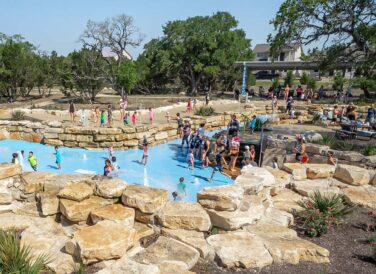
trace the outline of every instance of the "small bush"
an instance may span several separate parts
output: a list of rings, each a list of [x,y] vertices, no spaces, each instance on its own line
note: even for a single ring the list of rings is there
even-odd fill
[[[365,156],[372,156],[376,155],[376,145],[368,145],[362,150],[364,151],[362,151]]]
[[[0,231],[0,273],[8,273],[31,274],[37,274],[41,273],[46,270],[46,266],[49,262],[48,256],[44,255],[40,255],[36,258],[31,256],[31,250],[29,246],[20,246],[19,238],[17,232],[13,231]]]
[[[12,120],[19,121],[24,119],[25,117],[25,113],[22,111],[13,111],[11,115],[12,119]]]
[[[355,148],[354,144],[348,141],[335,141],[334,145],[331,147],[334,149],[345,151],[351,151],[355,149]]]
[[[196,108],[195,115],[204,116],[209,116],[213,115],[215,111],[214,108],[206,106],[202,106],[197,109]]]
[[[320,120],[321,118],[321,114],[320,113],[316,113],[313,115],[312,122],[313,124],[317,124]]]
[[[330,228],[338,224],[343,217],[350,212],[350,208],[344,204],[343,200],[341,195],[325,196],[321,195],[320,191],[316,191],[312,197],[311,195],[307,201],[302,201],[298,202],[299,206],[304,209],[299,213],[303,221],[303,228],[306,234],[310,237],[318,237],[322,235],[327,233]]]
[[[331,135],[327,134],[323,134],[322,137],[324,138],[320,141],[319,142],[320,144],[328,146],[331,148],[336,144],[337,140]]]

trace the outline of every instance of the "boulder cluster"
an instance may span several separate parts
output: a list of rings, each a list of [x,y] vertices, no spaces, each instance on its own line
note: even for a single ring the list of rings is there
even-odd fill
[[[221,267],[260,268],[275,263],[286,263],[297,264],[301,261],[329,263],[329,251],[306,240],[299,238],[296,232],[288,227],[294,223],[293,210],[300,210],[296,202],[303,199],[317,189],[325,193],[342,193],[351,203],[375,208],[376,188],[368,183],[375,183],[375,178],[370,178],[368,172],[357,167],[340,165],[336,168],[325,165],[299,165],[285,164],[284,171],[245,166],[233,184],[202,189],[197,195],[197,202],[169,201],[169,194],[167,190],[137,185],[130,185],[120,179],[89,175],[65,174],[59,175],[43,172],[23,173],[19,165],[5,163],[0,165],[0,230],[15,229],[20,232],[21,244],[30,246],[32,255],[46,254],[50,256],[49,269],[56,273],[72,273],[79,261],[87,265],[94,264],[101,274],[114,273],[189,273],[199,260],[216,261]]]

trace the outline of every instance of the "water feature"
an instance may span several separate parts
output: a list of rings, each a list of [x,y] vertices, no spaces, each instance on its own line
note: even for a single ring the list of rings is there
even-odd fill
[[[149,148],[149,157],[147,165],[145,166],[138,163],[142,156],[142,150],[135,149],[122,151],[115,151],[115,155],[120,168],[118,176],[129,183],[162,188],[168,190],[172,199],[171,193],[176,190],[176,186],[180,177],[184,177],[187,187],[187,196],[185,200],[190,201],[196,201],[196,193],[204,187],[232,184],[233,180],[217,172],[212,182],[207,181],[211,174],[213,168],[201,168],[199,160],[195,162],[195,171],[187,170],[186,156],[188,152],[187,148],[181,149],[179,140],[160,145]],[[76,148],[60,148],[62,159],[62,169],[58,170],[55,163],[54,148],[51,146],[46,146],[41,144],[14,140],[5,140],[0,142],[0,162],[11,162],[11,153],[23,150],[25,151],[24,170],[31,171],[26,159],[28,155],[29,151],[33,151],[38,160],[38,171],[45,171],[57,173],[74,173],[97,174],[103,174],[104,161],[109,155],[108,151],[104,150],[88,150]]]

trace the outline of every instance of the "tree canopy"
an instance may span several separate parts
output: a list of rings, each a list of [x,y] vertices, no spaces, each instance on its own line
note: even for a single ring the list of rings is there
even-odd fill
[[[139,58],[138,62],[148,69],[141,79],[145,84],[149,84],[161,75],[163,77],[155,85],[165,85],[170,81],[177,78],[187,87],[189,88],[191,93],[195,94],[200,86],[209,88],[214,84],[222,80],[234,81],[234,75],[230,73],[236,70],[234,65],[235,61],[243,59],[248,59],[252,57],[252,52],[250,48],[250,40],[246,38],[245,32],[241,29],[237,29],[238,23],[235,18],[226,12],[219,12],[211,16],[198,16],[189,18],[186,20],[179,20],[168,22],[163,28],[164,35],[158,39],[154,39],[145,45],[145,49]]]

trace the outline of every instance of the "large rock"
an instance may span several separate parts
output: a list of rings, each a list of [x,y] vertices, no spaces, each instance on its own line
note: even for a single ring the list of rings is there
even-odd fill
[[[265,179],[261,177],[252,175],[239,175],[235,180],[235,185],[238,185],[242,187],[244,191],[244,194],[250,195],[251,194],[255,194],[261,191],[264,187],[264,183]]]
[[[90,185],[91,185],[93,175],[79,174],[62,174],[51,178],[47,178],[44,183],[44,191],[54,191],[58,192],[66,186],[73,184],[80,183],[86,183]]]
[[[332,196],[336,194],[342,194],[342,192],[340,188],[331,184],[331,180],[327,179],[316,179],[318,180],[313,180],[297,181],[293,182],[292,186],[294,190],[303,196],[307,196],[305,197],[311,196],[317,191],[326,196]]]
[[[263,206],[261,197],[254,195],[245,195],[244,198],[239,207],[236,211],[216,211],[211,209],[207,209],[207,213],[209,214],[211,222],[214,226],[227,230],[235,230],[247,225],[254,223],[258,220],[263,216],[265,211],[265,207]]]
[[[199,251],[202,258],[206,258],[208,255],[210,251],[209,247],[204,237],[204,233],[196,231],[179,229],[174,230],[165,228],[163,228],[162,231],[162,235],[167,236],[165,237],[173,238],[193,247]]]
[[[56,174],[47,172],[43,172],[37,171],[39,172],[27,172],[21,175],[22,183],[21,187],[20,187],[23,192],[27,194],[36,192],[41,191],[43,191],[44,187],[44,184],[46,180],[56,177]]]
[[[145,249],[136,254],[132,259],[137,262],[144,264],[155,264],[159,265],[166,262],[173,263],[180,263],[184,265],[187,270],[192,268],[197,262],[199,258],[199,252],[195,249],[188,245],[174,239],[163,237],[165,236],[160,236],[157,241]]]
[[[42,254],[48,256],[50,261],[46,266],[55,273],[68,274],[74,272],[75,267],[75,263],[72,256],[63,252],[65,244],[69,239],[64,233],[52,219],[48,223],[46,219],[37,226],[32,226],[23,231],[21,235],[21,245],[30,247],[30,255],[34,258]]]
[[[134,224],[135,214],[135,210],[132,208],[126,207],[121,204],[112,204],[114,205],[109,205],[99,208],[92,210],[90,214],[92,222],[95,224],[99,222],[99,221],[108,220],[122,225],[125,227],[132,228]]]
[[[77,231],[74,236],[73,241],[76,245],[75,253],[79,253],[80,257],[85,264],[96,262],[104,260],[117,259],[125,255],[126,251],[134,245],[135,231],[133,228],[127,228],[122,225],[106,220],[107,221],[102,221],[92,226],[89,226]]]
[[[308,261],[316,263],[329,263],[329,251],[323,248],[308,241],[298,238],[269,237],[264,237],[263,239],[266,247],[273,258],[274,263],[281,263],[298,264],[300,260],[304,261]]]
[[[59,198],[57,197],[57,193],[53,191],[54,192],[42,192],[38,194],[39,205],[43,216],[54,215],[60,212],[59,209]]]
[[[294,180],[303,180],[307,179],[306,166],[306,165],[298,163],[284,163],[283,167],[282,167],[283,169],[291,174],[292,174]]]
[[[265,213],[265,217],[262,219],[268,222],[275,223],[275,224],[287,227],[294,224],[294,218],[292,214],[285,211],[280,210],[273,207],[271,207],[267,209]]]
[[[174,229],[183,229],[201,231],[208,231],[211,225],[210,219],[206,211],[202,208],[200,204],[196,203],[186,202],[175,202],[169,201],[162,210],[158,213],[157,218],[161,225],[167,228]]]
[[[154,228],[150,226],[139,222],[134,222],[134,228],[136,232],[135,239],[135,243],[136,243],[140,242],[140,238],[141,239],[145,237],[151,236],[151,235],[155,234]]]
[[[124,205],[132,207],[139,209],[142,213],[154,213],[158,211],[165,205],[168,200],[168,191],[163,189],[147,187],[134,185],[129,185],[123,193],[122,197],[122,201]]]
[[[263,185],[266,186],[273,186],[271,185],[275,184],[275,179],[273,175],[266,169],[261,167],[254,167],[250,165],[246,165],[248,166],[243,167],[241,171],[241,175],[248,176],[257,176],[262,178],[263,180]]]
[[[308,164],[306,170],[307,178],[311,179],[324,178],[332,177],[334,175],[335,169],[336,169],[334,165],[324,164]]]
[[[212,187],[207,187],[202,189],[201,191],[197,193],[197,200],[203,207],[212,209],[233,211],[237,209],[240,203],[243,198],[244,191],[242,187],[238,185],[224,185],[226,186]]]
[[[93,196],[89,198],[80,202],[64,199],[60,199],[60,210],[63,215],[69,220],[73,222],[87,221],[90,212],[98,208],[100,208],[112,203],[114,201],[101,198],[96,196]]]
[[[369,174],[367,170],[363,168],[355,166],[340,164],[336,168],[335,172],[334,177],[344,182],[352,185],[356,185],[356,186],[368,184],[370,182],[370,178]]]
[[[71,200],[80,202],[88,198],[92,195],[93,195],[93,191],[92,187],[85,183],[76,183],[67,186],[60,190],[58,194],[58,197]]]
[[[111,264],[107,267],[95,273],[98,274],[110,274],[119,273],[140,274],[161,274],[160,270],[159,270],[158,266],[154,265],[148,265],[139,263],[134,261],[130,259],[126,256],[125,256]]]
[[[117,178],[105,177],[101,180],[99,180],[95,182],[96,186],[96,190],[95,191],[96,195],[100,196],[104,198],[117,198],[122,196],[122,194],[127,186],[126,182]]]
[[[272,199],[274,207],[283,211],[292,212],[295,210],[297,211],[301,210],[301,208],[297,203],[297,202],[302,200],[302,196],[289,189],[282,189],[277,195],[273,196],[272,195]]]
[[[343,193],[346,200],[351,203],[357,205],[368,207],[374,209],[376,209],[376,187],[375,187],[369,185],[365,186],[353,187],[353,186],[343,189]]]
[[[4,180],[0,180],[0,205],[7,205],[12,203],[13,199],[11,190],[8,187],[10,180],[6,179],[2,179]]]
[[[261,238],[253,234],[243,231],[245,232],[232,232],[230,233],[213,235],[207,238],[208,244],[214,248],[216,255],[219,260],[221,265],[228,268],[236,267],[249,268],[260,268],[272,264],[273,260],[265,246]]]
[[[3,179],[19,175],[23,174],[22,173],[22,169],[21,165],[8,163],[0,163],[0,180]]]
[[[262,238],[267,237],[274,237],[291,238],[295,238],[297,237],[297,233],[296,231],[285,226],[269,220],[261,219],[263,220],[261,220],[255,224],[249,225],[244,227],[243,229]]]
[[[16,230],[17,231],[22,231],[31,226],[34,224],[34,218],[32,217],[14,214],[15,213],[2,213],[4,214],[0,214],[0,230],[6,231],[12,229]]]

